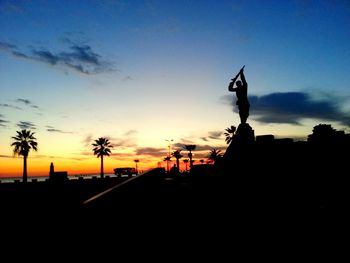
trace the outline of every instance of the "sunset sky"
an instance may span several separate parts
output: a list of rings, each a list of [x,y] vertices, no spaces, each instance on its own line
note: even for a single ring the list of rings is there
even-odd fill
[[[134,159],[140,159],[140,170],[154,167],[168,154],[168,139],[173,139],[172,151],[185,144],[196,144],[199,151],[194,152],[194,159],[204,158],[212,148],[225,149],[224,130],[231,125],[238,126],[240,121],[235,104],[235,94],[227,91],[228,83],[244,64],[251,107],[248,121],[257,135],[272,134],[276,136],[305,139],[315,125],[322,123],[332,124],[334,128],[350,132],[350,4],[347,0],[322,1],[292,0],[288,1],[182,0],[141,1],[107,0],[66,1],[62,0],[0,0],[0,177],[22,175],[22,157],[14,157],[10,145],[17,130],[28,129],[34,131],[38,142],[38,152],[30,153],[28,164],[28,175],[48,175],[50,162],[54,162],[56,170],[66,170],[70,174],[99,172],[100,162],[92,153],[92,141],[100,137],[108,137],[114,146],[113,154],[105,159],[105,173],[112,173],[113,167],[134,166]]]

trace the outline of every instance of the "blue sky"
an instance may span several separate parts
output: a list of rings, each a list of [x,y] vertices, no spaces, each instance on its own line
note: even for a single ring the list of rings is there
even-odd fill
[[[167,151],[166,138],[173,138],[176,143],[192,142],[200,146],[225,148],[223,133],[214,140],[211,135],[240,123],[234,102],[236,95],[227,91],[228,83],[243,65],[249,86],[248,91],[251,101],[251,113],[248,121],[257,134],[274,134],[278,136],[306,137],[318,123],[331,123],[334,127],[348,132],[350,123],[350,74],[350,5],[348,1],[291,1],[135,1],[111,0],[65,1],[27,0],[17,1],[1,0],[0,5],[0,154],[2,159],[11,155],[10,138],[18,129],[25,127],[34,129],[41,142],[40,157],[48,157],[84,159],[91,151],[88,143],[102,136],[107,136],[118,146],[113,161],[126,161],[150,148]],[[152,153],[144,159],[153,157]]]

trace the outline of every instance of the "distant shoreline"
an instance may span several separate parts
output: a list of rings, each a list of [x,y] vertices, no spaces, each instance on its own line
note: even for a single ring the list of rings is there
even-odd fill
[[[22,176],[1,176],[0,178],[0,182],[3,183],[7,183],[22,182]],[[91,179],[95,177],[99,178],[100,176],[100,174],[92,173],[94,174],[76,174],[68,175],[68,179],[73,180],[77,179],[81,177],[88,179]],[[49,176],[47,175],[37,175],[35,176],[28,176],[28,182],[36,181],[37,182],[41,182],[47,180],[45,179],[49,179]],[[116,175],[114,174],[105,174],[105,177],[116,177]]]

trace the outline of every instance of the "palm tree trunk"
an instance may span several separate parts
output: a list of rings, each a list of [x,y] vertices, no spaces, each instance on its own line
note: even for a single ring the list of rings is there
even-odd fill
[[[104,178],[104,174],[103,161],[103,155],[101,155],[101,171],[100,172],[101,178]]]
[[[188,155],[190,160],[190,171],[192,168],[192,164],[193,166],[192,159],[192,152],[190,151]]]
[[[178,170],[179,171],[180,171],[179,158],[177,158],[176,161],[177,166]]]
[[[23,171],[23,183],[27,183],[27,156],[22,157],[24,158]]]

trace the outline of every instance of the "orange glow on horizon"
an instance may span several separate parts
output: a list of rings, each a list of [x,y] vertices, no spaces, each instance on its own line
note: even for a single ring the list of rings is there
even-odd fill
[[[48,176],[49,172],[50,163],[54,162],[55,171],[67,171],[68,175],[85,174],[100,174],[100,167],[101,163],[100,159],[95,157],[78,161],[73,159],[62,159],[40,158],[33,158],[29,157],[27,163],[27,168],[28,176]],[[23,175],[23,157],[16,157],[7,159],[5,168],[2,162],[0,173],[0,177],[19,177]],[[135,167],[135,162],[133,160],[124,160],[122,161],[113,159],[108,157],[104,157],[104,174],[112,174],[114,173],[113,169],[119,167]],[[144,163],[141,158],[137,158],[141,161],[138,164],[138,171],[145,171],[152,168],[157,167],[158,158],[144,158]]]

